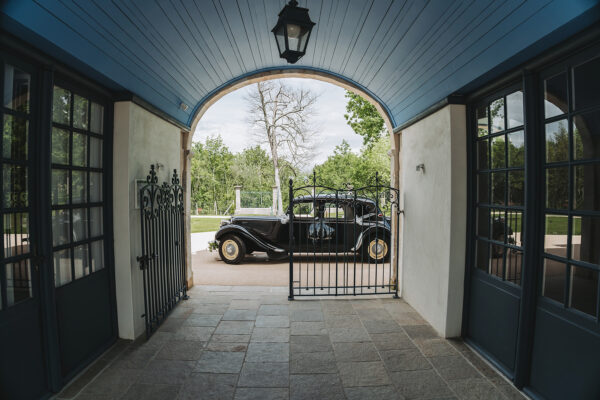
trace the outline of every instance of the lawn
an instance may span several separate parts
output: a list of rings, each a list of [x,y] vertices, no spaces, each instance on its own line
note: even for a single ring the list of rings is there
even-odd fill
[[[220,225],[221,220],[228,217],[223,217],[221,218],[191,218],[191,232],[193,233],[206,232],[217,231]]]
[[[546,220],[545,233],[549,235],[566,235],[568,232],[568,216],[552,215],[547,215]],[[573,235],[581,235],[581,217],[573,217]],[[521,231],[521,219],[514,219],[511,221],[509,217],[509,224],[515,233]],[[496,212],[495,215],[499,215]]]

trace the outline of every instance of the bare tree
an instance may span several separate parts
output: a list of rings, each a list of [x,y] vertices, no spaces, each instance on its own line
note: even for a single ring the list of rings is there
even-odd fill
[[[295,175],[304,167],[314,154],[314,141],[315,131],[312,127],[311,120],[315,113],[314,107],[318,96],[305,89],[293,89],[280,82],[258,82],[256,86],[256,90],[247,96],[246,101],[248,105],[249,121],[253,127],[255,135],[259,141],[269,145],[274,169],[275,182],[278,198],[278,214],[283,212],[281,189],[280,170],[282,161],[285,160]]]

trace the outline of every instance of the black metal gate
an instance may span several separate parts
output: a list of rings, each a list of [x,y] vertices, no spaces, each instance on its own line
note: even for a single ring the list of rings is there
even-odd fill
[[[150,336],[166,318],[168,314],[180,300],[188,298],[187,293],[185,239],[184,233],[185,225],[185,216],[183,190],[176,170],[174,170],[170,185],[167,181],[159,185],[154,165],[152,165],[144,186],[140,188],[141,232],[142,256],[137,258],[143,273],[145,312],[146,335]]]
[[[377,173],[373,185],[357,188],[350,185],[342,189],[318,185],[314,172],[311,185],[294,187],[293,180],[289,180],[289,199],[288,214],[290,227],[289,232],[289,299],[299,296],[326,296],[391,294],[398,297],[398,251],[397,240],[399,233],[399,190],[382,184]]]

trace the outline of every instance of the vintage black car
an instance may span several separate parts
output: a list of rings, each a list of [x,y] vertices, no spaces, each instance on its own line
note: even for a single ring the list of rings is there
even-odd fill
[[[372,200],[350,196],[324,194],[315,196],[303,196],[295,198],[292,203],[293,211],[294,253],[358,254],[369,262],[382,262],[389,258],[391,237],[390,222]],[[210,247],[218,248],[221,259],[229,264],[241,263],[245,255],[257,251],[267,252],[269,258],[284,258],[289,252],[290,208],[283,216],[238,216],[222,222]]]

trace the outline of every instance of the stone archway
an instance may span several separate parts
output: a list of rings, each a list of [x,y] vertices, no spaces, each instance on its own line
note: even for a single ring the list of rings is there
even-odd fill
[[[188,288],[193,285],[191,247],[191,157],[192,139],[198,123],[207,110],[220,99],[229,93],[258,82],[286,78],[314,79],[336,85],[361,96],[375,106],[377,110],[384,120],[385,125],[390,138],[391,177],[391,185],[400,189],[399,177],[401,142],[401,136],[400,132],[394,132],[392,118],[386,105],[365,89],[353,82],[343,77],[323,71],[305,68],[275,68],[252,73],[242,76],[230,81],[208,96],[195,107],[189,132],[182,132],[182,164],[181,168],[183,172],[185,189],[185,203],[187,216],[186,229],[187,263],[189,267],[187,272]],[[396,254],[394,247],[400,245],[400,237],[392,243],[392,255]],[[395,231],[396,224],[400,224],[401,220],[393,217],[391,230]],[[400,264],[397,273],[402,277],[402,269]],[[401,225],[398,232],[402,232]]]

